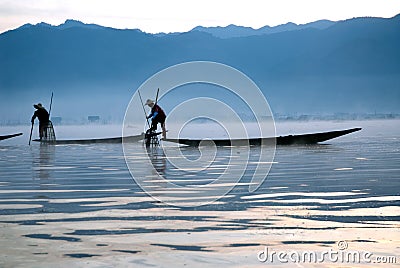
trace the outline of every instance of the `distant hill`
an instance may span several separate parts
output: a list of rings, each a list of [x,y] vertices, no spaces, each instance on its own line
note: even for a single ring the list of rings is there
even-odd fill
[[[121,119],[133,91],[150,76],[166,67],[187,61],[206,60],[219,62],[230,65],[244,72],[258,84],[269,100],[274,113],[312,113],[317,114],[351,112],[400,112],[400,15],[389,19],[375,18],[357,18],[338,22],[320,21],[303,25],[287,24],[275,27],[264,27],[257,30],[249,28],[233,26],[222,28],[195,28],[190,32],[158,35],[147,34],[139,30],[121,30],[69,20],[58,27],[43,23],[35,25],[27,24],[17,29],[0,34],[0,100],[8,105],[0,107],[0,112],[8,118],[26,118],[31,112],[33,102],[48,100],[51,91],[55,91],[55,115],[75,117],[100,114],[103,118]],[[9,113],[12,106],[17,112]]]
[[[288,31],[292,31],[306,29],[310,28],[313,29],[325,29],[335,24],[336,23],[328,20],[320,20],[315,22],[304,24],[298,25],[294,23],[288,23],[280,25],[274,27],[266,26],[258,29],[254,29],[250,27],[238,26],[232,24],[225,27],[207,27],[197,26],[190,31],[198,31],[205,32],[211,34],[216,37],[222,38],[243,37],[257,35],[261,35],[270,34]]]
[[[79,28],[94,29],[104,29],[109,27],[106,27],[95,24],[86,24],[80,21],[76,20],[69,19],[64,22],[64,23],[57,26],[52,25],[44,22],[39,23],[35,25],[28,23],[22,26],[15,30],[21,29],[35,27],[45,27],[50,28],[63,30],[75,27]],[[112,28],[108,28],[110,29],[112,29]]]

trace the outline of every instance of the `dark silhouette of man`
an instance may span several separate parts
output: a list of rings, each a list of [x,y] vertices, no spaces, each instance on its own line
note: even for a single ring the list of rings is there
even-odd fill
[[[49,114],[45,108],[43,107],[41,103],[37,103],[39,104],[34,104],[33,106],[36,110],[33,115],[31,120],[32,126],[34,123],[34,121],[36,117],[38,118],[39,122],[39,136],[41,141],[44,135],[45,135],[46,129],[49,123]]]
[[[160,123],[162,128],[162,131],[163,139],[166,139],[166,129],[165,125],[166,115],[162,108],[152,100],[150,99],[149,98],[146,102],[146,106],[147,105],[151,108],[151,112],[147,118],[147,119],[152,118],[152,122],[150,130],[156,131],[158,123]]]

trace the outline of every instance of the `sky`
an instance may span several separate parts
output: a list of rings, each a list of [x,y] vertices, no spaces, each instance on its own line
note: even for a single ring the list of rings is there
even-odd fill
[[[62,24],[66,19],[80,20],[85,23],[93,23],[110,27],[123,29],[127,28],[132,29],[137,28],[149,33],[170,32],[181,32],[188,31],[197,26],[226,26],[230,24],[259,28],[266,25],[273,26],[290,22],[302,24],[322,19],[327,19],[335,21],[358,17],[368,16],[389,18],[400,13],[400,0],[114,0],[110,1],[96,0],[0,0],[0,32],[14,29],[26,23],[34,24],[44,22],[54,25]]]

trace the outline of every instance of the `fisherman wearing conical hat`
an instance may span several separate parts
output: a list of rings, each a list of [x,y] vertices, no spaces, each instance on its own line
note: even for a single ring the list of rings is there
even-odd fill
[[[34,104],[33,106],[36,110],[33,115],[31,120],[32,126],[34,123],[34,121],[36,117],[38,118],[39,122],[39,133],[40,141],[44,135],[46,127],[48,126],[49,120],[49,114],[45,108],[43,107],[41,103],[37,103],[39,104]]]
[[[150,130],[155,131],[157,130],[157,126],[159,122],[161,124],[162,130],[163,139],[166,139],[166,129],[165,125],[166,115],[162,108],[157,104],[153,101],[155,100],[148,99],[146,102],[146,106],[147,105],[151,108],[151,112],[147,117],[147,119],[151,118],[152,120],[151,126]]]

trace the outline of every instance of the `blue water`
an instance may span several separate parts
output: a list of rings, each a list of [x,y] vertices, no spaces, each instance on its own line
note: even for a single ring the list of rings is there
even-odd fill
[[[357,224],[358,232],[382,227],[394,241],[388,242],[384,238],[372,235],[358,239],[359,243],[392,243],[395,252],[395,245],[399,239],[398,229],[400,218],[397,213],[400,203],[400,135],[397,120],[391,123],[382,123],[388,131],[374,129],[371,123],[363,131],[319,145],[309,146],[285,146],[277,147],[274,163],[268,176],[256,192],[250,193],[248,185],[251,172],[251,164],[238,185],[224,197],[211,204],[198,207],[172,207],[152,198],[139,187],[132,178],[126,165],[121,144],[112,144],[49,146],[37,144],[30,146],[20,143],[0,144],[0,224],[2,232],[0,239],[0,250],[6,252],[2,260],[6,264],[30,264],[56,263],[56,259],[64,260],[82,258],[97,260],[117,255],[122,262],[127,254],[138,256],[133,262],[137,264],[143,259],[148,264],[160,265],[164,260],[148,256],[155,248],[160,252],[180,252],[178,260],[203,263],[201,259],[211,252],[222,254],[216,259],[225,260],[222,253],[231,248],[237,248],[240,263],[245,264],[245,256],[257,260],[244,249],[251,248],[255,253],[266,239],[248,239],[242,232],[257,232],[264,230],[282,230],[326,230],[326,235],[315,239],[320,244],[327,246],[337,241],[331,235],[352,224]],[[161,149],[150,152],[155,169],[166,178],[180,183],[203,184],[217,176],[214,169],[195,176],[177,171],[164,157]],[[291,238],[285,235],[280,238],[274,238],[274,243],[283,245],[307,243],[302,236]],[[217,155],[220,166],[229,160],[229,148],[220,148]],[[5,250],[7,242],[12,240],[24,249],[20,254]],[[184,148],[184,154],[195,156],[199,151],[195,148]],[[181,238],[188,234],[197,233],[196,240]],[[219,238],[220,244],[210,238],[219,234],[227,239]],[[303,222],[306,220],[314,223],[301,226],[292,222]],[[163,188],[162,182],[155,182],[155,190]],[[133,239],[130,245],[119,244],[126,239]],[[54,259],[43,259],[43,254],[53,255]],[[313,217],[295,211],[309,211]],[[133,238],[147,238],[136,243]],[[185,254],[196,251],[199,255]],[[253,214],[254,210],[266,212]],[[141,158],[137,157],[136,161],[140,164]],[[157,234],[157,238],[150,235]]]

